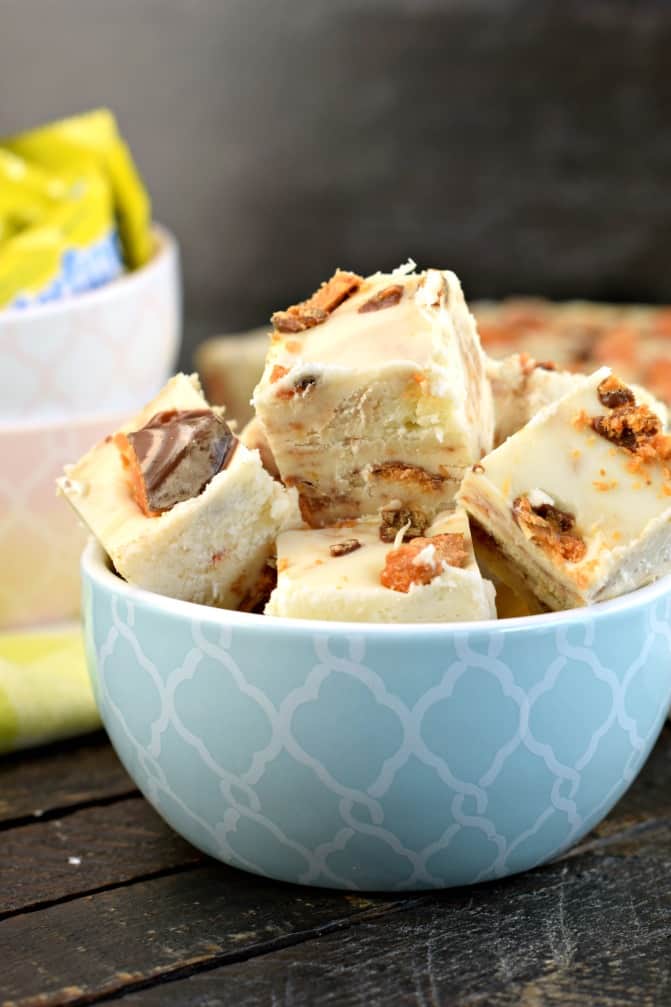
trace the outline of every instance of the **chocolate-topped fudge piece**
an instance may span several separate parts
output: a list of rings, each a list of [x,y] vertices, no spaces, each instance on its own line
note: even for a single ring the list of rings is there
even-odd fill
[[[274,329],[263,375],[254,393],[254,403],[284,483],[299,490],[303,518],[317,528],[393,505],[421,514],[424,525],[452,502],[465,469],[492,448],[493,402],[476,328],[455,273],[433,269],[420,273],[401,269],[389,274],[378,273],[367,278],[339,271],[307,301],[273,315]]]
[[[143,411],[68,469],[58,486],[108,553],[117,571],[127,580],[164,595],[229,608],[247,606],[258,591],[278,533],[299,520],[296,495],[271,478],[263,468],[258,454],[240,443],[217,410],[211,409],[202,395],[197,376],[176,375]]]

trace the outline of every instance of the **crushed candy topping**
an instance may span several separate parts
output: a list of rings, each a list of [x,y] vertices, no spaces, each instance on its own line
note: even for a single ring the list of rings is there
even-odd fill
[[[594,431],[617,446],[635,452],[647,442],[661,433],[662,425],[659,417],[646,406],[624,405],[614,409],[609,415],[592,417],[590,425]]]
[[[407,594],[413,585],[427,585],[448,566],[463,568],[468,563],[468,553],[465,543],[464,535],[460,533],[444,533],[427,538],[419,537],[388,552],[385,565],[380,575],[380,583],[386,588]],[[419,557],[423,551],[429,562],[423,562]],[[427,546],[432,549],[427,552]]]
[[[304,331],[324,322],[332,312],[358,289],[363,281],[361,277],[353,273],[337,270],[331,278],[323,284],[310,298],[283,311],[274,312],[271,319],[276,331],[283,333],[296,333]]]
[[[329,548],[330,555],[333,557],[340,557],[351,553],[361,548],[361,542],[355,538],[332,544]]]
[[[294,386],[297,393],[304,394],[311,390],[317,384],[317,378],[312,375],[304,375],[296,379]]]
[[[560,558],[568,562],[577,562],[584,558],[587,550],[585,542],[575,529],[575,517],[551,504],[543,504],[533,507],[527,495],[520,495],[514,500],[512,510],[514,520],[528,539],[555,558]]]
[[[615,409],[624,406],[636,406],[636,401],[635,396],[631,389],[622,383],[615,375],[611,374],[600,383],[597,388],[597,392],[600,402],[608,408]]]
[[[404,528],[403,541],[405,541],[422,536],[428,525],[427,517],[423,511],[405,508],[383,508],[380,513],[381,522],[379,532],[380,541],[387,543],[394,542],[399,531]]]
[[[403,295],[403,286],[400,284],[393,284],[379,291],[361,305],[358,309],[358,313],[365,313],[385,309],[397,305],[400,301]]]

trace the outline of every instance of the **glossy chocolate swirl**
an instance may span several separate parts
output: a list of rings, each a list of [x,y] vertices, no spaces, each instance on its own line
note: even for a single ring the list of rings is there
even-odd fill
[[[142,429],[127,434],[144,487],[147,510],[156,513],[168,510],[178,503],[199,495],[214,476],[227,467],[231,460],[238,442],[226,422],[210,409],[197,410],[169,410],[156,413]]]

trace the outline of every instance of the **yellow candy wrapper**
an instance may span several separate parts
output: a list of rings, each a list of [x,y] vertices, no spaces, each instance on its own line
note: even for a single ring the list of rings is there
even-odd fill
[[[108,183],[93,162],[86,165],[86,171],[53,173],[32,164],[5,150],[0,149],[0,307],[23,308],[83,292],[107,283],[121,274],[123,267],[115,226],[113,201]]]
[[[65,119],[1,141],[0,145],[29,162],[57,173],[65,172],[71,175],[81,172],[88,174],[92,168],[103,174],[111,188],[125,264],[132,270],[149,261],[153,251],[150,200],[126,144],[120,136],[114,116],[108,109],[98,109],[82,115]]]

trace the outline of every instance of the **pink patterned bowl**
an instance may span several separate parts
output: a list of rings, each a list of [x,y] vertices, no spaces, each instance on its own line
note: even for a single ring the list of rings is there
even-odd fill
[[[79,556],[86,539],[86,533],[65,501],[56,496],[55,481],[67,463],[73,462],[97,442],[119,426],[127,417],[126,412],[90,416],[79,419],[6,425],[0,427],[0,548],[0,629],[63,619],[78,615],[80,593]]]
[[[89,417],[96,412],[131,412],[153,397],[172,372],[180,342],[181,312],[179,257],[176,241],[166,230],[156,227],[156,253],[147,265],[104,287],[61,301],[29,308],[0,311],[0,359],[2,363],[2,394],[0,398],[0,423]]]

